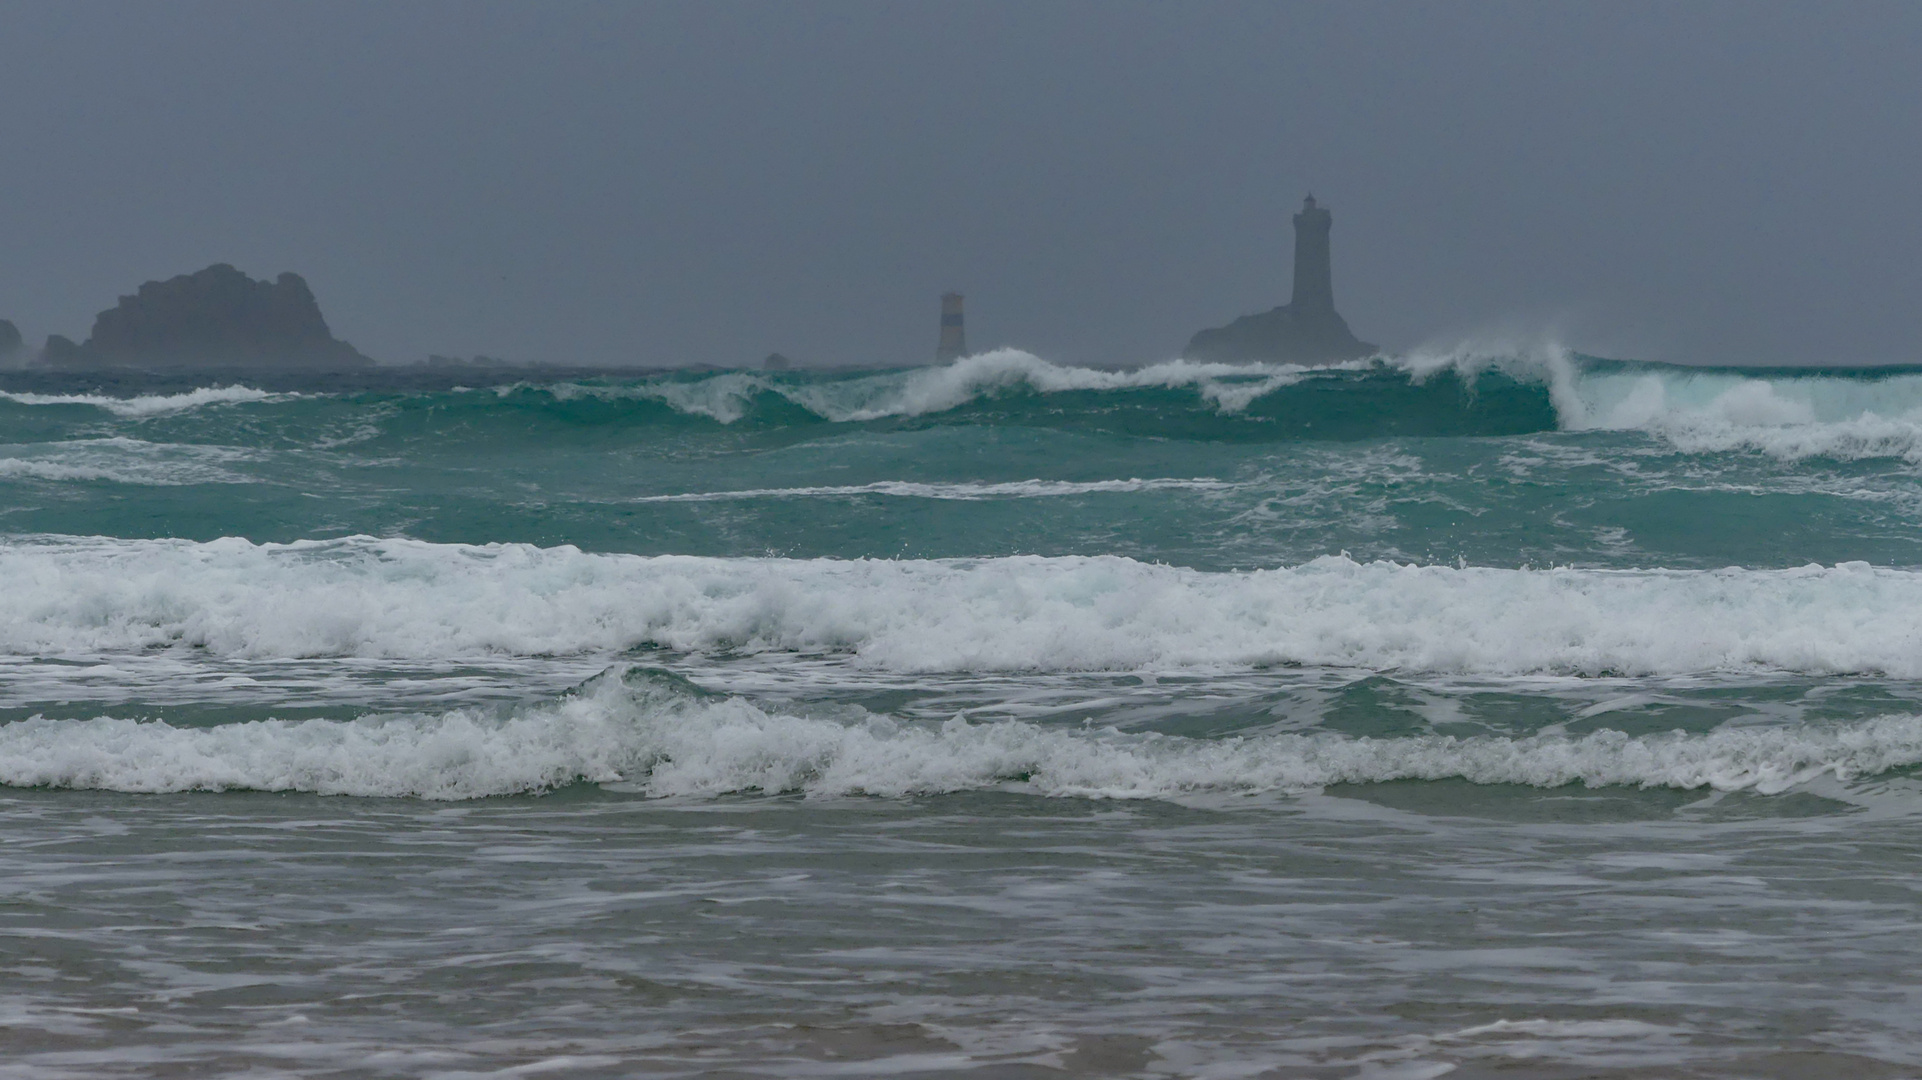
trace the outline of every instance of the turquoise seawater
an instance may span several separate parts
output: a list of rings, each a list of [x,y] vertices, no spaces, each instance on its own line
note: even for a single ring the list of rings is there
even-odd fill
[[[1922,369],[1705,369],[1605,361],[1549,349],[1404,357],[1327,369],[1173,363],[1109,372],[1001,350],[938,367],[879,372],[384,372],[353,385],[315,378],[0,375],[0,1076],[1218,1076],[1914,1076],[1922,1069],[1922,451]]]

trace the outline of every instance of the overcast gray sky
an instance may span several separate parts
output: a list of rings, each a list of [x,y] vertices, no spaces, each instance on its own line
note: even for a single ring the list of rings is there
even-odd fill
[[[919,363],[933,351],[939,292],[966,292],[971,346],[1014,345],[1065,361],[1125,364],[1174,356],[1192,331],[1286,299],[1293,209],[1310,189],[1335,211],[1336,302],[1360,337],[1398,349],[1469,335],[1549,335],[1609,355],[1705,362],[1922,362],[1922,4],[1830,4],[998,3],[24,3],[0,0],[0,311],[30,335],[86,336],[95,312],[141,282],[226,260],[259,277],[295,269],[310,280],[337,334],[388,362],[473,352],[561,362],[750,363],[772,349],[817,362]]]

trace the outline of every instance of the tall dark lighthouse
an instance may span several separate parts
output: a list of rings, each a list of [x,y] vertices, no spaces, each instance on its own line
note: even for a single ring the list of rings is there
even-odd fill
[[[1293,216],[1295,237],[1293,292],[1290,307],[1299,314],[1333,311],[1330,239],[1332,216],[1328,210],[1319,206],[1311,193],[1306,197],[1302,210]]]
[[[1200,331],[1192,337],[1183,355],[1192,359],[1228,362],[1276,362],[1323,365],[1373,356],[1377,347],[1356,339],[1343,318],[1335,311],[1332,288],[1331,243],[1332,214],[1309,195],[1293,218],[1295,233],[1293,293],[1290,302],[1265,312],[1243,316],[1224,326]]]

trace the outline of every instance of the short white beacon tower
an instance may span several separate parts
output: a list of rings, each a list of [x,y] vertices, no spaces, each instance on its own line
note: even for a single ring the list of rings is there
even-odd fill
[[[950,291],[941,297],[940,335],[935,357],[935,363],[949,363],[966,354],[963,307],[964,295]]]

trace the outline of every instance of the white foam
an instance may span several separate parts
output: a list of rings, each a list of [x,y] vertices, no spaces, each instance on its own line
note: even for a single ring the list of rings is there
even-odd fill
[[[1448,370],[1470,385],[1484,372],[1495,371],[1522,382],[1539,384],[1546,388],[1559,425],[1563,430],[1589,430],[1599,426],[1594,419],[1595,407],[1590,398],[1590,374],[1579,357],[1570,349],[1556,341],[1504,336],[1470,340],[1446,346],[1425,346],[1403,356],[1390,358],[1388,362],[1419,383]]]
[[[724,424],[733,424],[743,418],[755,397],[766,392],[781,393],[780,385],[765,376],[744,372],[726,372],[692,378],[658,377],[630,383],[603,384],[519,382],[492,387],[492,392],[502,398],[519,393],[547,394],[562,402],[586,399],[609,401],[651,400],[660,402],[683,414],[706,417]]]
[[[1021,389],[1042,394],[1076,391],[1106,391],[1151,388],[1194,388],[1200,400],[1225,413],[1240,412],[1259,397],[1302,380],[1316,369],[1292,364],[1228,364],[1173,360],[1130,370],[1095,369],[1051,362],[1018,349],[1000,349],[959,359],[949,364],[845,379],[794,381],[749,372],[732,372],[693,379],[673,378],[610,386],[565,383],[541,387],[518,384],[497,389],[500,394],[539,388],[564,401],[584,397],[658,400],[683,413],[732,424],[746,416],[754,397],[771,393],[830,422],[857,422],[944,412],[998,393]],[[1360,369],[1365,363],[1340,364],[1340,368]]]
[[[1905,373],[1879,377],[1786,371],[1778,375],[1679,367],[1589,367],[1560,343],[1500,339],[1418,349],[1406,355],[1315,367],[1290,364],[1222,364],[1177,359],[1122,371],[1055,363],[1017,349],[1000,349],[962,358],[950,364],[853,378],[794,380],[750,372],[730,372],[694,378],[664,378],[607,386],[566,383],[536,386],[522,383],[496,388],[499,394],[533,390],[564,400],[583,397],[658,400],[683,413],[731,424],[745,418],[755,398],[770,393],[831,422],[855,422],[941,413],[1012,390],[1039,394],[1186,387],[1223,415],[1238,414],[1263,396],[1332,371],[1359,371],[1383,363],[1419,382],[1449,370],[1469,381],[1491,369],[1547,388],[1562,430],[1645,430],[1685,452],[1758,451],[1791,461],[1818,455],[1843,459],[1895,457],[1922,464],[1922,375]],[[124,398],[103,395],[0,392],[0,398],[27,405],[86,405],[132,420],[213,405],[283,400],[301,397],[234,385]],[[14,466],[16,474],[80,480],[40,466]]]
[[[1020,350],[999,349],[906,374],[837,383],[816,383],[787,389],[792,398],[818,414],[837,421],[860,421],[943,412],[995,393],[1022,387],[1041,394],[1075,391],[1192,387],[1224,413],[1242,410],[1257,397],[1300,380],[1309,369],[1299,365],[1205,363],[1178,359],[1129,370],[1106,370],[1056,364]]]
[[[1168,798],[1206,793],[1301,792],[1343,783],[1459,779],[1481,784],[1622,786],[1780,793],[1823,776],[1845,781],[1922,763],[1922,716],[1894,715],[1833,727],[1750,727],[1636,737],[1609,730],[1583,736],[1350,738],[1331,734],[1274,734],[1211,740],[1036,725],[1025,722],[910,724],[875,715],[848,721],[770,713],[744,700],[694,697],[657,674],[610,672],[571,697],[504,715],[472,710],[353,720],[258,721],[197,729],[108,717],[86,720],[33,719],[0,726],[0,785],[137,791],[248,790],[456,799],[543,791],[585,780],[658,797],[754,792],[889,796],[1000,788],[1053,797]]]
[[[745,371],[608,386],[565,384],[537,388],[563,399],[585,396],[658,400],[679,411],[731,424],[745,418],[755,397],[772,394],[831,422],[856,422],[941,413],[1012,390],[1036,393],[1191,388],[1200,402],[1227,416],[1242,412],[1261,397],[1326,373],[1360,371],[1382,364],[1418,383],[1450,371],[1469,383],[1490,370],[1545,387],[1563,431],[1638,430],[1655,435],[1684,452],[1759,451],[1784,459],[1898,457],[1922,464],[1922,374],[1875,377],[1785,371],[1770,375],[1670,366],[1589,366],[1561,343],[1507,337],[1416,349],[1408,354],[1323,366],[1207,363],[1178,359],[1127,370],[1096,369],[1052,362],[1020,350],[998,349],[937,366],[852,378],[799,381]],[[531,388],[523,384],[499,392]]]
[[[52,721],[39,717],[0,726],[0,782],[10,786],[76,788],[149,793],[201,790],[305,791],[321,794],[459,799],[545,790],[582,780],[612,781],[630,761],[605,758],[631,749],[607,711],[566,703],[522,717],[500,719],[483,712],[462,710],[373,720],[256,721],[206,728],[188,728],[107,717],[78,721]]]
[[[125,476],[117,470],[94,468],[52,461],[12,458],[0,458],[0,480],[19,479],[35,479],[65,482],[103,480],[125,482]]]
[[[101,481],[142,486],[172,486],[207,483],[247,483],[250,479],[223,466],[248,458],[248,452],[228,447],[187,444],[159,444],[122,437],[0,446],[0,479],[63,482]]]
[[[860,485],[802,487],[702,492],[638,497],[631,501],[640,503],[725,501],[767,498],[843,497],[869,495],[946,500],[973,501],[1001,498],[1032,498],[1168,490],[1224,490],[1235,485],[1209,478],[1157,478],[1081,482],[1055,481],[1035,479],[1000,483],[930,483],[899,481],[881,481]]]
[[[1558,343],[1497,340],[1418,350],[1391,362],[1419,381],[1449,369],[1468,379],[1492,369],[1547,387],[1563,431],[1646,431],[1686,453],[1756,451],[1785,460],[1826,457],[1850,460],[1891,456],[1922,465],[1922,374],[1867,375],[1857,371],[1831,375],[1815,369],[1762,373],[1674,366],[1588,366]]]
[[[1581,408],[1569,417],[1566,426],[1575,430],[1646,430],[1663,437],[1685,453],[1754,450],[1787,460],[1819,456],[1845,459],[1896,457],[1922,464],[1922,375],[1899,375],[1877,378],[1800,375],[1763,378],[1727,372],[1688,373],[1671,369],[1662,371],[1607,372],[1585,375],[1580,382]]]
[[[125,418],[141,418],[186,410],[208,405],[263,401],[281,399],[298,395],[275,394],[239,385],[207,387],[170,395],[143,395],[126,398],[88,394],[47,394],[0,392],[0,398],[24,405],[83,405],[95,407]]]
[[[506,544],[471,546],[363,537],[278,544],[65,538],[0,543],[0,652],[78,655],[173,646],[247,658],[344,656],[410,658],[610,654],[649,644],[694,652],[790,650],[850,656],[855,664],[896,672],[1220,669],[1280,664],[1475,674],[1665,674],[1772,671],[1922,676],[1922,573],[1848,564],[1762,571],[1519,570],[1369,563],[1328,556],[1294,568],[1213,573],[1111,557],[1015,557],[973,560],[808,560],[633,556]]]
[[[735,423],[744,417],[754,397],[765,392],[780,392],[777,385],[764,377],[745,373],[726,373],[692,380],[666,379],[616,387],[593,387],[563,386],[554,388],[561,401],[576,396],[617,396],[659,400],[683,414],[705,416],[725,424]]]

